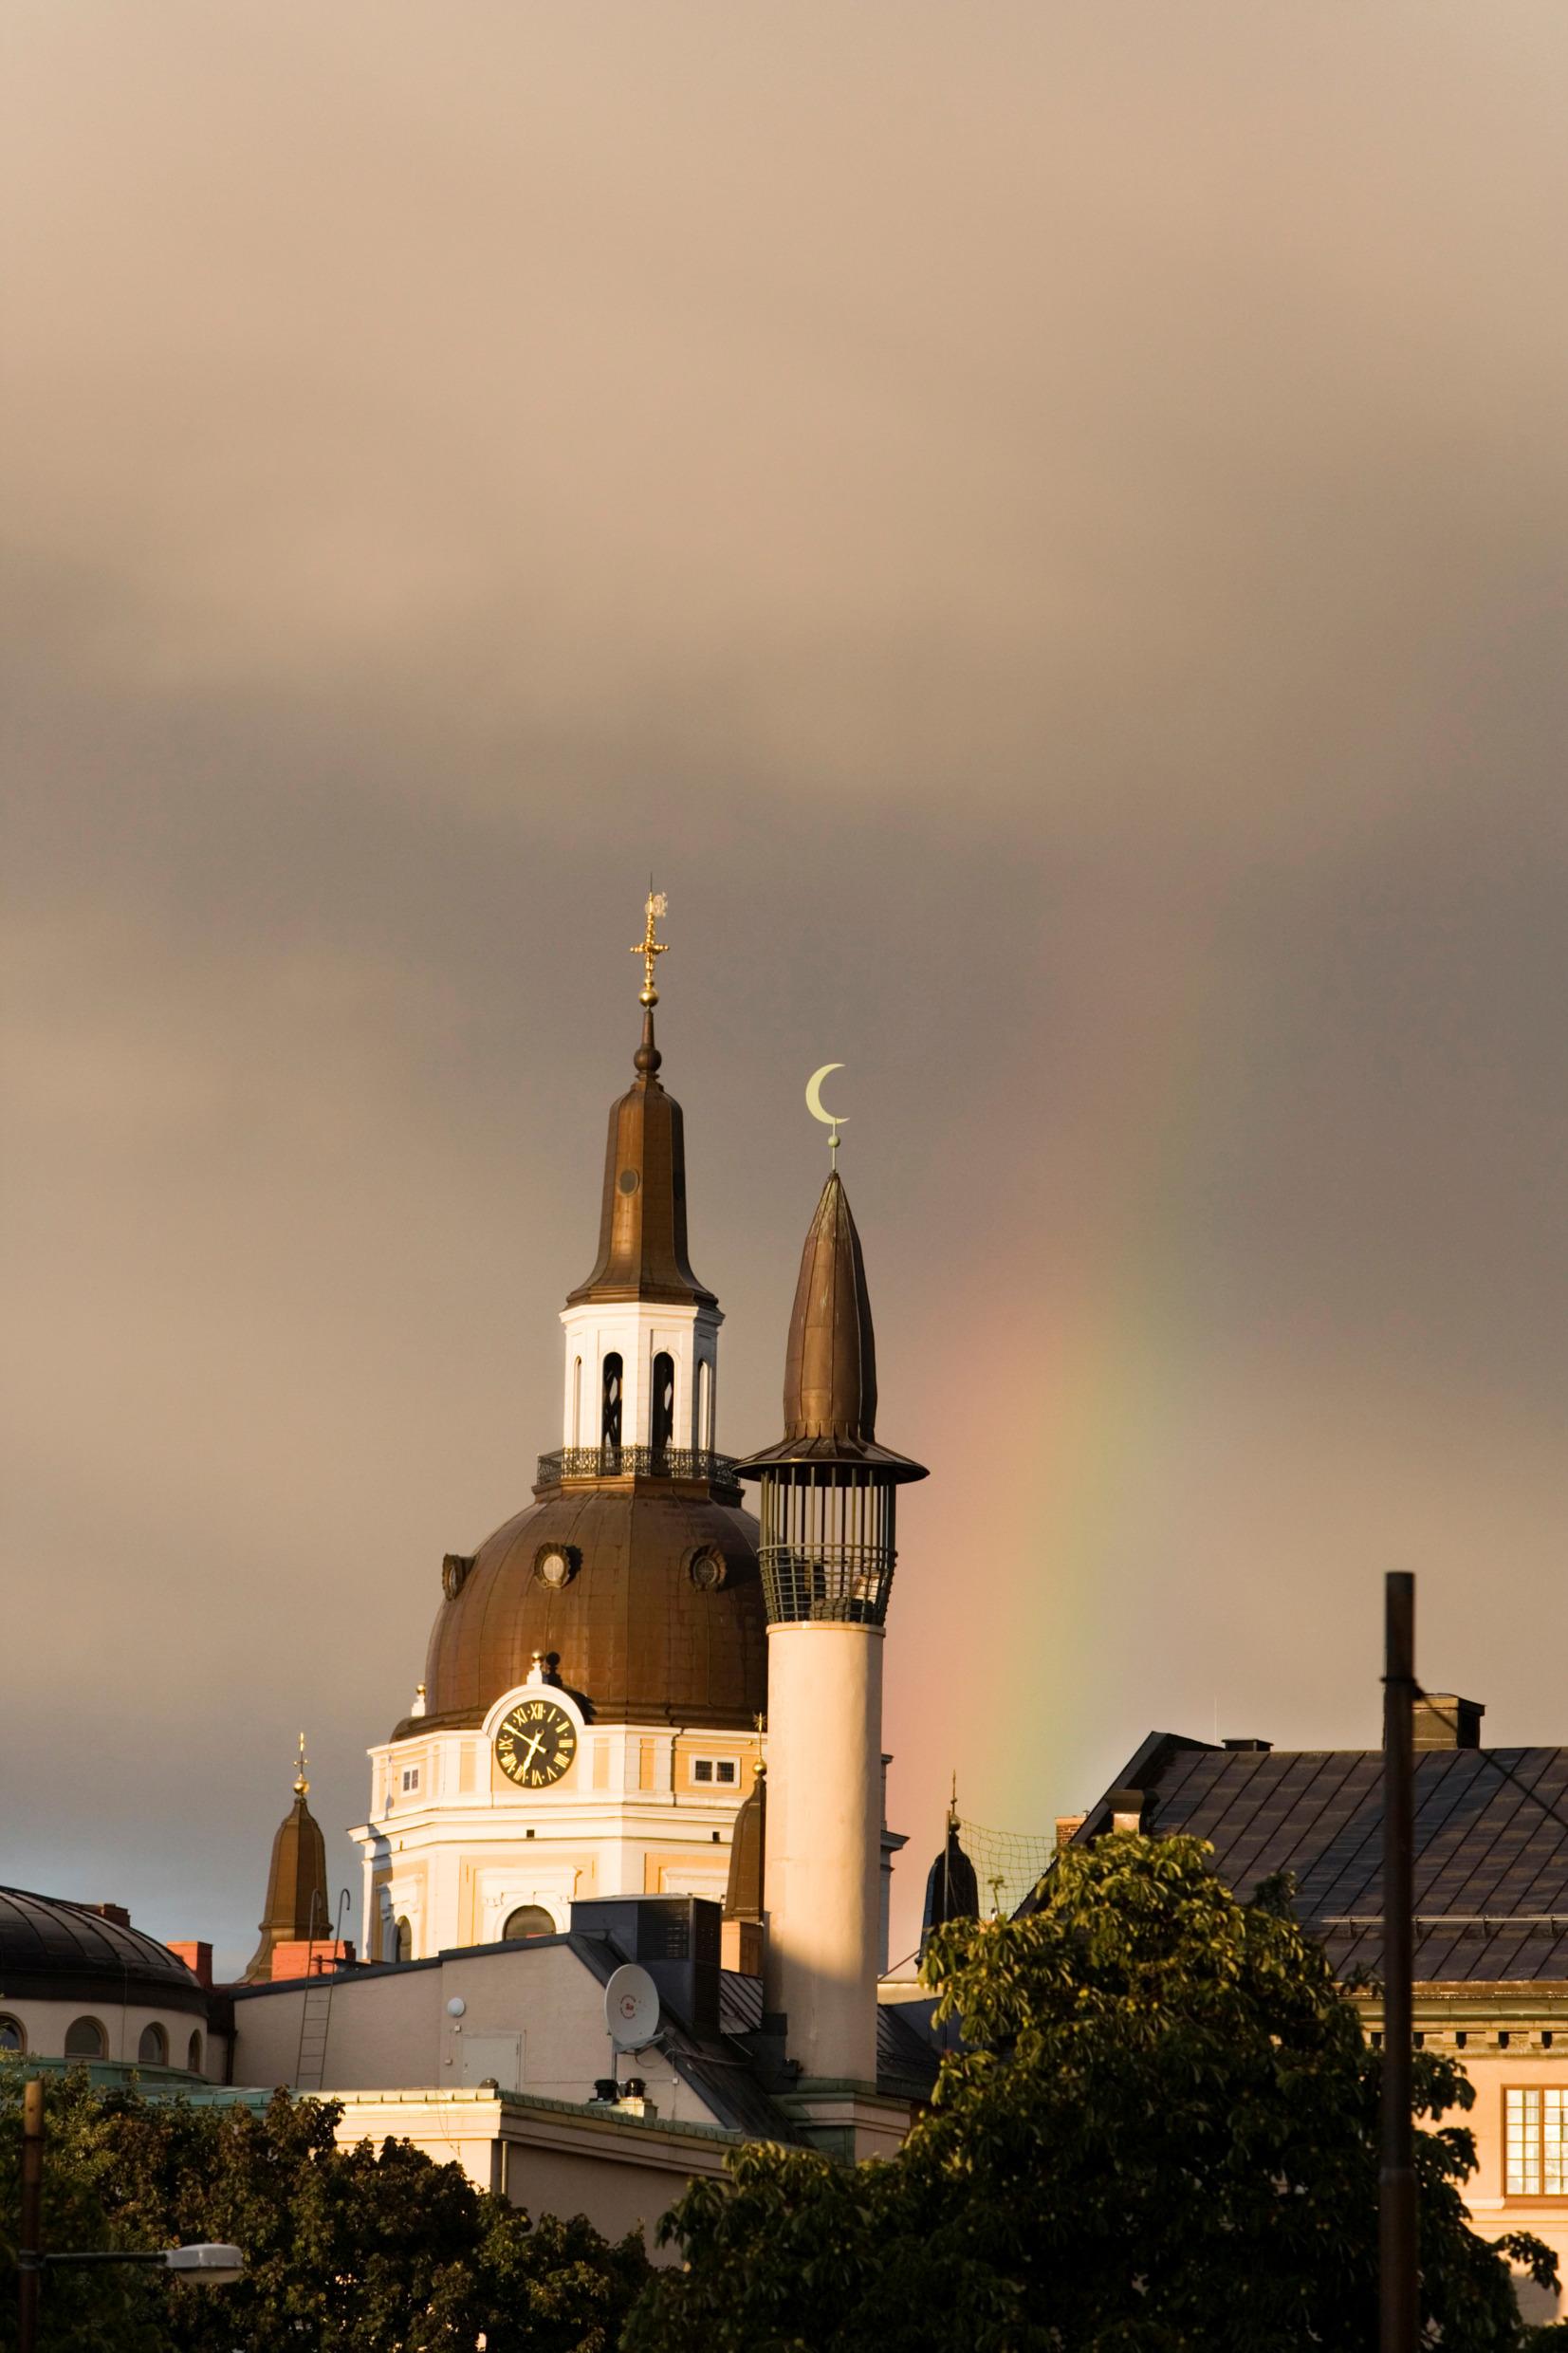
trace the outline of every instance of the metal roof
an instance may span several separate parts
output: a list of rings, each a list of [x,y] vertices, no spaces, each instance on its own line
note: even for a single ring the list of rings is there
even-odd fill
[[[1422,1982],[1568,1980],[1568,1748],[1425,1750],[1414,1762],[1414,1849],[1415,1974]],[[1323,1937],[1339,1972],[1378,1963],[1381,1939],[1381,1752],[1224,1750],[1171,1734],[1152,1734],[1114,1786],[1144,1792],[1143,1827],[1156,1834],[1189,1833],[1212,1843],[1216,1875],[1245,1900],[1264,1879],[1285,1869],[1295,1876],[1297,1914]],[[1076,1843],[1105,1829],[1111,1811],[1109,1790],[1076,1835]]]
[[[171,1951],[155,1938],[85,1905],[9,1887],[0,1887],[0,1996],[121,2002],[133,1992],[162,2005],[206,2015],[210,2000],[192,1972]]]

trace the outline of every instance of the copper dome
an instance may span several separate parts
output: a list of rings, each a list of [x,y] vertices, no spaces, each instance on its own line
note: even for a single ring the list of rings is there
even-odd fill
[[[394,1738],[443,1726],[477,1725],[497,1697],[526,1680],[535,1652],[554,1657],[560,1683],[582,1697],[596,1720],[664,1722],[747,1730],[766,1705],[766,1620],[757,1564],[757,1522],[737,1505],[722,1501],[705,1483],[633,1478],[549,1489],[488,1538],[470,1561],[450,1560],[444,1572],[447,1593],[432,1633],[426,1666],[427,1714],[399,1725]],[[565,1582],[549,1583],[544,1564],[552,1551],[565,1555]]]

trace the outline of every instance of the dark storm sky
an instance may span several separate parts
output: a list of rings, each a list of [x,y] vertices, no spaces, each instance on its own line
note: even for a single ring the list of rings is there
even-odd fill
[[[691,1139],[693,1262],[726,1305],[720,1443],[771,1437],[794,1264],[825,1159],[799,1096],[816,1064],[844,1062],[845,1160],[879,1314],[886,1438],[933,1468],[909,1504],[888,1666],[894,1816],[924,1863],[955,1764],[967,1812],[1025,1829],[1095,1795],[1153,1723],[1327,1745],[1374,1737],[1380,1573],[1420,1572],[1423,1673],[1485,1700],[1497,1738],[1564,1739],[1565,628],[1568,18],[1554,5],[755,5],[12,0],[4,103],[7,923],[5,1879],[130,1904],[148,1927],[247,1950],[301,1723],[329,1830],[361,1818],[365,1746],[401,1714],[420,1668],[440,1561],[515,1510],[558,1423],[560,1301],[592,1258],[603,1117],[636,1042],[634,937],[650,866],[672,899],[661,1041]]]

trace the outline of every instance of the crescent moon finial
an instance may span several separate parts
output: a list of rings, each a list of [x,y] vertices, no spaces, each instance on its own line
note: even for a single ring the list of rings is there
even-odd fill
[[[845,1065],[837,1062],[821,1066],[808,1080],[805,1090],[806,1105],[812,1117],[830,1127],[830,1165],[836,1170],[840,1126],[847,1123],[847,1115],[839,1115],[827,1108],[821,1102],[821,1086],[823,1080],[834,1071]]]

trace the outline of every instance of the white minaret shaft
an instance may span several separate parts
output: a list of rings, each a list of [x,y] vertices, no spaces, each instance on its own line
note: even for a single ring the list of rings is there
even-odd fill
[[[806,2078],[875,2083],[876,2071],[876,1984],[880,1948],[881,1733],[883,1628],[870,1624],[779,1622],[769,1629],[769,1803],[765,1866],[765,2008],[787,2018],[787,2048]]]

